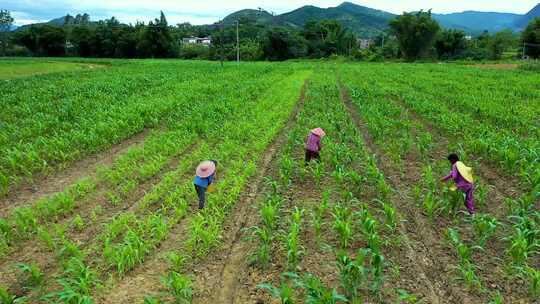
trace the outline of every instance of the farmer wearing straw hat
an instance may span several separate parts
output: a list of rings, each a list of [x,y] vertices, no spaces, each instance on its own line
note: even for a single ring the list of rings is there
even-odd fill
[[[305,147],[306,151],[305,156],[305,163],[307,164],[313,159],[320,162],[320,152],[322,147],[321,142],[322,137],[326,135],[323,129],[319,128],[311,130],[308,136]]]
[[[445,182],[449,180],[449,179],[453,179],[456,185],[451,189],[455,191],[457,188],[465,193],[465,205],[468,211],[472,216],[475,212],[474,203],[474,189],[475,191],[474,181],[472,173],[472,168],[468,167],[462,162],[459,159],[458,154],[451,154],[447,157],[452,166],[450,174],[442,178],[441,181]]]
[[[199,164],[196,169],[196,175],[194,181],[194,185],[198,196],[199,202],[199,209],[203,209],[205,205],[205,200],[206,192],[208,188],[212,183],[214,179],[217,165],[217,161],[212,160],[210,161],[204,161]]]

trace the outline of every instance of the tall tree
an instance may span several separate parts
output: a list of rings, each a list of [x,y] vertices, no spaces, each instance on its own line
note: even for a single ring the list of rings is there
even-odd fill
[[[138,53],[140,57],[165,58],[176,56],[177,48],[177,42],[173,41],[167,21],[163,12],[160,13],[160,18],[150,22],[143,32],[137,47]]]
[[[540,18],[536,18],[530,22],[526,29],[522,32],[522,40],[524,44],[525,50],[525,54],[530,57],[536,59],[540,58]]]
[[[48,56],[52,57],[65,55],[66,34],[63,28],[61,27],[46,24],[44,25],[33,25],[23,31],[17,33],[14,37],[15,41],[24,46],[35,56]]]
[[[405,13],[392,20],[389,24],[391,29],[396,36],[400,46],[400,50],[406,60],[412,61],[426,56],[432,47],[440,27],[438,23],[431,16],[431,11],[422,11],[414,13]]]
[[[269,30],[267,33],[263,48],[264,57],[271,61],[281,61],[289,59],[302,57],[306,55],[307,49],[304,38],[295,33],[284,28],[277,27]]]
[[[8,41],[8,35],[14,20],[9,11],[1,9],[0,10],[0,55],[5,57]]]
[[[437,54],[440,59],[453,59],[460,56],[466,48],[465,32],[458,30],[451,29],[447,29],[440,32],[437,37],[435,43],[435,47],[437,51]]]

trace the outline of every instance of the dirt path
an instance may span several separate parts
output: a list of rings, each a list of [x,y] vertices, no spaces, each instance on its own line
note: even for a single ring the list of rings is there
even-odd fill
[[[378,156],[378,166],[384,173],[390,184],[396,192],[392,195],[392,200],[406,221],[400,223],[399,231],[403,238],[408,260],[416,262],[417,274],[420,282],[426,285],[429,292],[426,296],[430,303],[473,303],[467,297],[456,292],[449,284],[453,279],[446,275],[449,271],[445,267],[448,257],[434,233],[429,230],[430,225],[425,222],[414,209],[416,205],[409,192],[418,176],[404,183],[401,172],[392,166],[392,162],[374,143],[370,136],[366,126],[355,107],[352,103],[348,92],[344,86],[339,82],[341,97],[355,123],[362,134],[368,150]],[[414,168],[407,168],[407,172],[419,171]]]
[[[272,168],[271,164],[274,160],[278,152],[287,139],[287,132],[295,125],[297,115],[303,107],[308,82],[306,81],[301,90],[299,99],[287,122],[278,135],[266,150],[258,168],[257,174],[242,197],[225,224],[224,243],[221,250],[216,250],[214,255],[208,258],[206,263],[202,261],[193,271],[198,274],[197,279],[197,296],[193,303],[234,303],[240,289],[241,278],[247,275],[247,265],[246,260],[252,244],[243,240],[245,228],[255,225],[258,221],[258,212],[255,203],[263,185],[264,179],[268,172]]]
[[[69,168],[47,175],[34,178],[34,180],[25,182],[15,189],[11,190],[7,197],[0,198],[0,217],[4,217],[8,216],[9,212],[15,208],[38,200],[63,190],[68,186],[73,184],[82,178],[87,177],[94,177],[96,174],[96,169],[100,166],[108,166],[114,163],[115,160],[126,152],[131,148],[141,145],[150,133],[151,129],[146,129],[141,132],[113,146],[106,151],[100,152],[90,156],[82,160],[74,162],[67,167]]]

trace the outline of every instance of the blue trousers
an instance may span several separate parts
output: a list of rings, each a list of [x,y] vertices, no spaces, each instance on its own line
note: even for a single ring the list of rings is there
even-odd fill
[[[205,205],[205,195],[207,188],[202,187],[197,185],[194,185],[198,196],[199,202],[199,209],[203,209]]]

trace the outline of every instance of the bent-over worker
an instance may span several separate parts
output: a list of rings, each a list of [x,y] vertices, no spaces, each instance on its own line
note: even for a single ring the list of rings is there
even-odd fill
[[[320,128],[315,129],[311,130],[307,138],[305,149],[306,150],[305,157],[305,163],[307,164],[313,159],[320,162],[320,152],[322,148],[321,140],[326,134],[324,130]]]
[[[459,159],[458,154],[451,154],[447,157],[451,164],[451,170],[450,174],[442,178],[441,181],[445,182],[451,179],[455,182],[455,187],[465,193],[465,205],[469,213],[472,215],[475,213],[474,200],[474,189],[475,191],[474,181],[472,173],[472,168],[468,167],[462,162]]]
[[[196,175],[194,181],[194,185],[198,196],[199,202],[199,209],[203,209],[205,205],[206,191],[207,193],[208,188],[214,180],[217,166],[217,161],[213,160],[209,161],[204,161],[199,164],[196,169]]]

